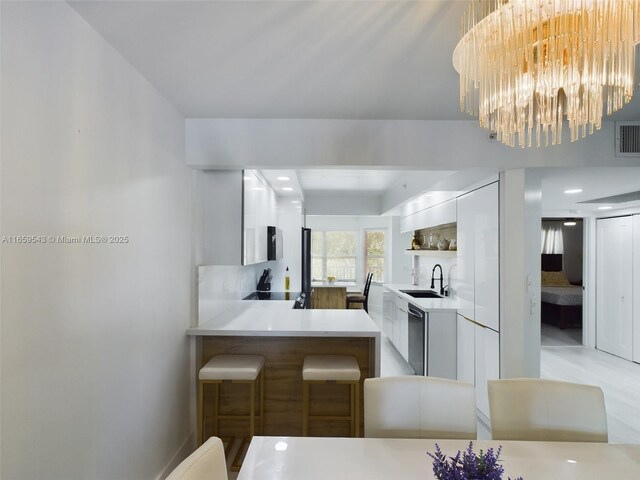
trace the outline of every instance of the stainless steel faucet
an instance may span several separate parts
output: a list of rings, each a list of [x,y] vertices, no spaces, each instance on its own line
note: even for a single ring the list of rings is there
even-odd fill
[[[440,268],[440,275],[439,279],[440,283],[440,295],[444,296],[443,276],[443,272],[442,268],[440,264],[436,264],[433,268],[432,270],[431,283],[430,288],[433,289],[435,288],[435,276],[434,278],[436,268]]]

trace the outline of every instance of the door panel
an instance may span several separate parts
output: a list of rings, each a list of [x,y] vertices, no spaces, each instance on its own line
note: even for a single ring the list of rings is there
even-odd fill
[[[458,303],[458,313],[470,319],[475,319],[474,307],[475,259],[475,210],[474,203],[477,196],[477,192],[472,192],[457,198],[457,265],[458,285],[457,289]]]
[[[460,315],[457,315],[457,379],[471,384],[475,386],[475,331],[474,324]]]
[[[475,324],[475,350],[476,372],[476,405],[480,412],[489,418],[490,416],[487,381],[499,378],[499,333],[487,328]]]
[[[596,347],[602,350],[632,361],[633,351],[632,339],[633,335],[633,266],[632,262],[633,234],[632,217],[625,217],[597,220],[597,249],[596,272],[597,277],[596,292]]]
[[[475,308],[474,321],[499,331],[499,232],[499,216],[498,207],[499,199],[498,184],[494,183],[475,191],[473,207],[475,212],[474,219],[474,248],[475,252],[474,256],[475,264],[474,270],[475,286],[474,298]]]

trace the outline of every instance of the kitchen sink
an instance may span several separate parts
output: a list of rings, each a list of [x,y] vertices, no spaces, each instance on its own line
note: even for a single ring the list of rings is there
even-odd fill
[[[400,290],[400,292],[404,293],[412,297],[417,298],[443,298],[442,296],[431,290]]]

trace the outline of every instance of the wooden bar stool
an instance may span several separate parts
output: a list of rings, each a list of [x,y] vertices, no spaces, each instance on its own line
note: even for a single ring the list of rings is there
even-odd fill
[[[304,358],[302,373],[303,379],[303,436],[308,436],[309,426],[309,420],[323,419],[328,420],[349,420],[351,424],[351,436],[359,437],[360,381],[361,373],[356,357],[340,355],[309,355]],[[350,385],[350,415],[344,416],[310,415],[310,384],[324,384],[328,382]]]
[[[206,363],[199,371],[198,414],[198,444],[202,446],[204,431],[204,385],[209,384],[214,384],[214,435],[219,436],[219,419],[250,419],[250,439],[255,433],[255,416],[260,419],[260,433],[264,432],[264,371],[265,357],[257,355],[230,355],[226,354],[215,356]],[[233,383],[246,383],[250,385],[250,411],[248,415],[219,415],[219,395],[220,385],[226,381]],[[257,380],[259,379],[259,415],[255,415],[255,397]]]

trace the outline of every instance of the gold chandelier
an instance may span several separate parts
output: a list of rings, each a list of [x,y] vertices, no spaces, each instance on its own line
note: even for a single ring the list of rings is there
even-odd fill
[[[473,0],[461,21],[461,39],[453,54],[453,65],[460,75],[460,108],[472,115],[478,115],[480,126],[496,132],[499,140],[510,146],[541,146],[543,135],[545,145],[561,143],[563,118],[568,121],[572,142],[601,127],[603,110],[609,114],[620,109],[631,100],[634,83],[635,46],[640,40],[640,0]]]

